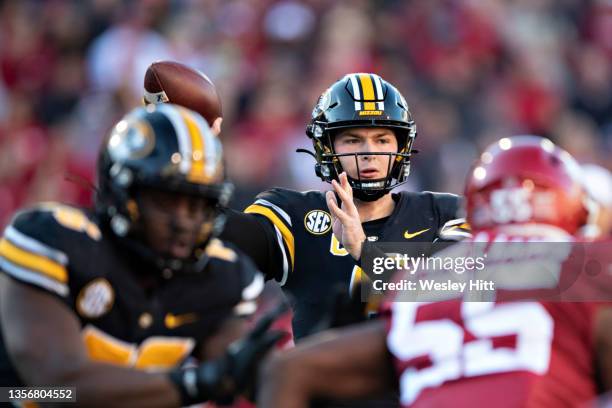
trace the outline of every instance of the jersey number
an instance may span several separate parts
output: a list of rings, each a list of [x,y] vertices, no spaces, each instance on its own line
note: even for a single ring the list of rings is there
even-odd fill
[[[553,321],[550,315],[541,304],[533,302],[527,303],[495,304],[491,302],[465,302],[460,305],[463,327],[449,319],[416,322],[413,327],[407,328],[403,322],[392,322],[397,329],[390,332],[389,345],[396,357],[402,360],[415,362],[401,374],[400,383],[403,397],[408,399],[406,403],[412,403],[424,388],[439,386],[447,381],[468,377],[521,370],[542,374],[548,371],[553,333]],[[431,363],[424,368],[414,368],[417,361],[426,359]],[[476,339],[465,341],[466,333],[470,333]],[[407,303],[398,304],[398,308],[415,306]],[[419,308],[440,307],[433,304],[419,306]]]
[[[492,218],[495,222],[503,224],[513,221],[518,222],[528,221],[532,215],[532,208],[529,201],[531,192],[522,188],[513,188],[511,189],[504,189],[496,190],[491,193],[491,204]]]
[[[331,234],[330,249],[330,253],[335,256],[345,256],[349,254],[347,250],[343,247],[342,247],[340,243],[333,233]]]
[[[150,337],[139,345],[125,342],[115,338],[92,326],[87,326],[83,332],[83,338],[89,357],[93,360],[151,371],[160,370],[167,370],[180,364],[192,351],[195,343],[191,338],[167,337]]]

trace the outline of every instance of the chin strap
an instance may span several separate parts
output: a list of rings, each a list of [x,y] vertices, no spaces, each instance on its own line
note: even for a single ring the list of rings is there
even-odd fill
[[[395,187],[383,187],[376,189],[371,189],[363,188],[360,186],[364,181],[357,180],[351,177],[348,177],[349,182],[353,190],[353,197],[365,202],[371,202],[375,201],[379,199],[390,192]],[[373,183],[378,182],[385,183],[386,179],[382,179],[372,180],[367,181]]]
[[[295,152],[298,153],[305,153],[311,155],[316,161],[316,155],[312,151],[305,149],[301,148],[297,148]]]
[[[353,188],[353,197],[360,200],[366,202],[371,202],[375,201],[379,199],[390,192],[390,189],[385,189],[370,191],[365,190],[357,188]]]

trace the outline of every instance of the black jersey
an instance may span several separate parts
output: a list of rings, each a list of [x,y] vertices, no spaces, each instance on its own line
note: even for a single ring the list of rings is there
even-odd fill
[[[244,244],[252,248],[246,252],[255,259],[268,278],[275,278],[294,297],[294,333],[297,338],[307,335],[325,313],[330,298],[338,285],[351,285],[360,279],[362,271],[332,233],[332,224],[324,193],[320,191],[299,192],[283,189],[273,189],[258,195],[255,202],[244,211],[249,214],[254,214],[263,228],[262,236],[249,236],[237,241],[252,241]],[[393,213],[382,221],[363,223],[369,241],[394,242],[421,241],[432,242],[449,232],[456,237],[470,235],[465,229],[464,220],[456,218],[461,198],[453,194],[401,192],[392,196],[396,203]],[[267,256],[267,260],[259,253],[253,253],[256,246]]]
[[[146,287],[141,284],[143,276],[151,278],[159,273],[152,274],[148,265],[131,256],[101,229],[92,214],[69,206],[51,205],[20,213],[6,230],[0,244],[0,270],[11,278],[44,291],[64,302],[74,313],[81,323],[83,340],[89,355],[94,360],[145,369],[167,370],[180,364],[197,350],[199,345],[218,329],[222,322],[230,316],[251,314],[255,308],[255,302],[263,286],[263,278],[249,259],[219,240],[212,240],[205,250],[210,259],[202,271],[191,273],[161,274],[155,283]],[[6,385],[20,383],[3,348],[0,352],[0,380]]]

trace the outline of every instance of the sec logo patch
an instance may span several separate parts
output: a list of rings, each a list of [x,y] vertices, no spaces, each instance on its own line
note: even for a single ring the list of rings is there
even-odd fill
[[[322,210],[312,210],[306,214],[304,221],[305,228],[311,233],[316,235],[320,235],[324,234],[330,230],[332,226],[330,214]]]
[[[76,300],[77,311],[84,317],[92,319],[100,317],[109,311],[112,307],[114,300],[114,292],[109,282],[103,278],[98,278],[86,285],[80,292]]]

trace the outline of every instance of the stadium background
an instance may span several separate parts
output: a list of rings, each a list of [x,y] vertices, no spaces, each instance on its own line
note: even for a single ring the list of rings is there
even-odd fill
[[[296,148],[310,146],[303,130],[319,94],[330,84],[349,71],[373,71],[396,85],[410,104],[420,133],[414,146],[421,152],[414,158],[409,188],[461,192],[465,174],[477,151],[492,140],[512,134],[531,133],[551,137],[582,161],[612,168],[612,4],[611,0],[429,0],[425,1],[239,0],[172,1],[168,0],[122,1],[118,0],[25,0],[0,2],[0,226],[5,225],[16,208],[41,200],[88,204],[92,192],[81,183],[66,181],[67,174],[93,181],[97,149],[107,130],[124,112],[141,103],[143,74],[154,60],[173,59],[202,70],[216,83],[223,102],[224,119],[222,136],[231,175],[238,188],[234,206],[242,209],[256,192],[277,185],[306,189],[321,187],[314,174],[312,158],[294,153]]]

